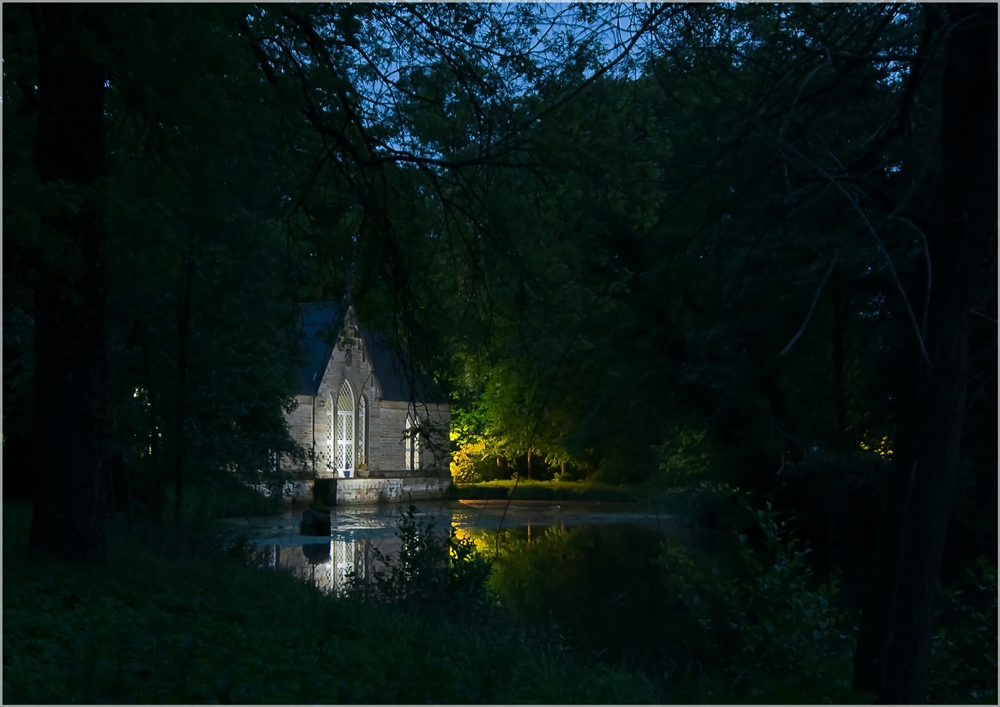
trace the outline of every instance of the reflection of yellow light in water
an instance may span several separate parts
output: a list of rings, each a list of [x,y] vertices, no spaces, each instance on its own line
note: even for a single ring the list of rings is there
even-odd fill
[[[893,451],[890,447],[890,441],[888,436],[884,436],[879,440],[867,443],[863,440],[859,443],[862,450],[875,452],[884,458],[890,457],[893,453]]]
[[[461,527],[453,523],[452,526],[452,530],[456,539],[463,540],[472,537],[472,533],[467,529]]]
[[[468,528],[464,528],[452,523],[452,531],[456,540],[463,541],[471,541],[475,543],[477,549],[481,551],[487,550],[491,548],[491,539],[492,535],[487,531]]]

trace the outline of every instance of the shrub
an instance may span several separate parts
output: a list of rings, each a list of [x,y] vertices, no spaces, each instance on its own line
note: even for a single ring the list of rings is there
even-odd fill
[[[468,483],[483,481],[482,477],[476,467],[482,460],[485,454],[485,442],[481,441],[475,444],[464,444],[453,452],[450,467],[451,474],[455,482]]]
[[[182,507],[182,514],[187,521],[197,524],[204,524],[220,518],[266,515],[277,512],[281,502],[280,494],[273,493],[267,495],[252,487],[231,478],[220,480],[211,480],[200,483],[191,483],[185,486]],[[166,503],[168,508],[174,504],[174,491],[169,487],[166,491]]]
[[[670,441],[652,448],[659,461],[659,467],[674,484],[684,479],[701,478],[707,473],[711,465],[710,447],[706,441],[707,430],[684,427],[673,431]]]
[[[765,540],[760,551],[751,547],[745,535],[739,535],[739,558],[734,572],[726,572],[696,564],[678,543],[666,541],[660,562],[666,570],[665,586],[680,620],[685,622],[692,659],[689,679],[681,681],[689,699],[696,702],[731,701],[806,702],[858,702],[862,697],[851,688],[855,628],[836,606],[837,584],[835,580],[811,588],[811,571],[805,557],[809,548],[798,549],[798,543],[768,504],[768,508],[755,514]]]
[[[459,483],[474,483],[494,480],[509,477],[513,468],[507,467],[502,469],[498,466],[496,457],[487,451],[485,441],[480,441],[473,444],[463,444],[453,453],[450,468],[453,479]]]
[[[655,503],[657,509],[665,513],[679,516],[682,524],[708,528],[720,528],[731,527],[737,518],[745,515],[745,494],[723,484],[702,481],[688,485],[671,489],[660,494]]]
[[[936,619],[938,627],[933,640],[929,694],[929,702],[940,704],[997,704],[998,647],[997,626],[998,621],[997,604],[998,589],[996,564],[979,557],[974,567],[967,571],[965,581],[958,586],[942,588],[939,598],[940,606]]]

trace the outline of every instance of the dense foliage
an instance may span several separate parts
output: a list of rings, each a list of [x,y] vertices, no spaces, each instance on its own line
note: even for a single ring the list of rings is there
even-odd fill
[[[302,457],[283,421],[296,387],[298,302],[353,295],[362,321],[409,349],[453,396],[455,471],[464,482],[517,478],[641,483],[662,507],[696,498],[700,523],[727,525],[743,502],[795,512],[794,529],[815,548],[817,582],[843,577],[845,606],[861,611],[853,685],[890,701],[918,701],[948,688],[929,679],[933,645],[965,654],[955,635],[935,636],[933,597],[939,578],[953,586],[980,557],[997,554],[996,15],[985,5],[484,5],[437,5],[4,6],[4,492],[33,495],[32,551],[99,564],[108,558],[106,519],[115,511],[161,523],[171,502],[178,520],[194,485],[222,488],[230,477],[280,487],[279,455]]]

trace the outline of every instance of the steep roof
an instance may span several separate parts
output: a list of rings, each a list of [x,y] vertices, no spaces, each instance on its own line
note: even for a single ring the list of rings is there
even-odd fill
[[[300,369],[298,394],[313,396],[317,395],[323,373],[327,367],[347,311],[346,305],[334,302],[300,303],[302,326],[299,343],[306,348],[307,357],[305,365]]]
[[[384,399],[395,401],[410,401],[426,403],[446,403],[446,399],[430,377],[411,361],[405,349],[400,351],[394,346],[391,337],[361,328],[361,334]],[[317,394],[323,375],[326,370],[348,309],[347,303],[322,302],[318,303],[305,303],[300,305],[303,325],[300,339],[307,350],[307,364],[301,369],[299,394],[313,396]]]

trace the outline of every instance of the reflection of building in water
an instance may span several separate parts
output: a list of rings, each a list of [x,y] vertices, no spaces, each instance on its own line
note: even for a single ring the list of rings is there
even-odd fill
[[[325,576],[321,581],[313,581],[322,591],[331,591],[335,593],[342,593],[348,589],[351,581],[365,581],[370,563],[369,540],[348,539],[331,539],[329,546],[329,561],[324,564]]]
[[[267,564],[270,568],[284,570],[315,585],[324,592],[342,593],[347,590],[353,577],[358,581],[365,581],[370,577],[375,556],[372,540],[352,537],[336,537],[327,542],[293,546],[271,546],[268,550]],[[384,553],[393,555],[398,551],[399,539],[394,538],[378,541],[378,548]]]

